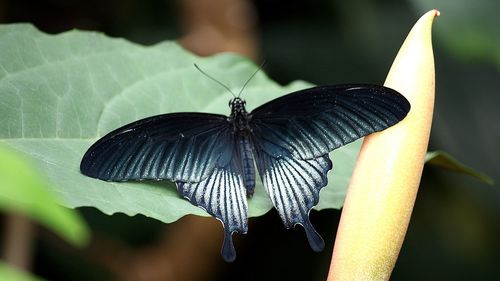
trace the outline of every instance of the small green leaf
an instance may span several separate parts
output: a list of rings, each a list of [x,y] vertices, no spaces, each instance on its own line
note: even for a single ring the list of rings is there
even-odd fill
[[[490,185],[494,185],[493,179],[487,175],[477,171],[463,164],[453,157],[447,153],[442,151],[435,151],[426,153],[426,164],[428,164],[443,168],[451,171],[471,176],[485,183]]]
[[[4,145],[0,143],[0,210],[11,212],[21,212],[50,229],[75,245],[84,245],[88,239],[88,231],[85,224],[75,211],[59,205],[49,186],[39,174],[20,156]]]
[[[17,281],[42,281],[45,280],[40,278],[32,275],[26,272],[21,271],[5,263],[0,261],[0,280]]]
[[[235,92],[239,91],[244,82],[255,70],[257,66],[247,59],[231,54],[222,54],[206,58],[198,57],[184,50],[175,42],[164,42],[148,47],[137,45],[122,39],[110,38],[96,32],[72,31],[56,35],[47,35],[26,24],[0,26],[0,117],[0,141],[28,155],[51,181],[54,190],[68,207],[93,206],[107,214],[119,212],[130,215],[141,214],[166,222],[172,222],[187,214],[208,215],[203,211],[178,196],[174,184],[168,181],[152,183],[143,182],[111,183],[87,177],[80,173],[79,166],[82,157],[93,142],[115,128],[144,117],[172,112],[206,112],[224,114],[229,114],[228,102],[231,97],[227,91],[201,74],[192,64],[197,62],[204,71],[219,79]],[[329,185],[322,190],[318,209],[341,207],[361,142],[360,140],[332,153],[335,169],[329,174]],[[311,86],[307,82],[298,81],[286,86],[280,86],[268,78],[263,72],[259,72],[248,85],[243,94],[249,110],[284,94]],[[272,205],[259,180],[254,195],[249,201],[249,216],[259,216],[270,210]]]

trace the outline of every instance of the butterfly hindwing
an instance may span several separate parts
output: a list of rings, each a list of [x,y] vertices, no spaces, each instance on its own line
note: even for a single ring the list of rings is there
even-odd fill
[[[277,147],[269,145],[265,148],[256,143],[256,147],[262,147],[258,151],[256,159],[258,170],[265,188],[274,206],[277,210],[286,228],[290,228],[298,224],[304,227],[311,248],[316,251],[321,251],[324,247],[324,241],[311,224],[309,218],[309,212],[318,203],[320,190],[328,184],[327,172],[332,169],[332,163],[327,154],[313,159],[304,160],[294,158],[292,154]]]
[[[202,208],[222,222],[225,234],[222,250],[222,255],[226,261],[232,262],[235,258],[236,254],[232,240],[232,232],[247,233],[247,194],[244,182],[240,158],[238,156],[238,144],[231,133],[226,129],[221,134],[224,138],[225,150],[223,151],[212,172],[207,178],[199,182],[177,182],[177,188],[180,195],[186,198],[193,204]]]
[[[224,128],[228,127],[227,117],[221,115],[198,113],[175,113],[155,116],[143,119],[124,126],[111,132],[92,145],[83,157],[81,164],[81,172],[86,175],[104,180],[120,181],[152,179],[156,180],[167,179],[174,181],[198,182],[207,177],[213,170],[219,157],[226,148],[223,143],[227,142],[221,134]]]

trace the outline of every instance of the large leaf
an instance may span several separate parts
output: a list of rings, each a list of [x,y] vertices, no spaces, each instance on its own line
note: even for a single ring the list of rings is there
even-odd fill
[[[206,213],[178,196],[173,184],[167,181],[152,183],[110,183],[83,176],[79,171],[79,163],[86,149],[96,140],[114,128],[144,117],[168,112],[191,111],[229,114],[228,101],[231,97],[223,88],[206,78],[193,67],[193,63],[197,63],[207,72],[220,79],[236,92],[256,68],[252,62],[233,54],[223,54],[207,58],[200,58],[189,53],[173,42],[165,42],[149,47],[137,45],[122,39],[114,39],[95,32],[73,31],[54,36],[42,33],[29,24],[0,26],[0,120],[0,141],[30,156],[53,183],[53,188],[64,200],[64,204],[70,207],[93,206],[108,214],[120,212],[130,215],[141,214],[167,222],[171,222],[186,214],[206,215]],[[329,184],[321,193],[321,199],[317,209],[341,207],[350,175],[360,145],[360,141],[333,152],[334,170],[329,177]],[[243,95],[250,110],[267,101],[294,90],[310,86],[304,82],[296,82],[284,87],[278,85],[260,72],[247,87]],[[259,182],[253,198],[249,200],[249,216],[258,216],[267,212],[272,206]]]
[[[83,245],[89,239],[88,230],[85,224],[75,211],[59,205],[57,199],[46,182],[30,164],[24,159],[0,143],[0,210],[10,212],[19,212],[26,215],[50,229],[75,245]]]

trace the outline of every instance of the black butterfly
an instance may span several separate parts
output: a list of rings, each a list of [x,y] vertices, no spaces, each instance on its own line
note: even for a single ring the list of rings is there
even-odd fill
[[[231,112],[229,116],[203,113],[173,113],[149,117],[126,125],[111,132],[92,145],[83,157],[80,167],[82,174],[107,181],[152,180],[166,179],[175,182],[179,193],[193,204],[202,208],[222,222],[225,232],[222,255],[226,261],[233,261],[236,255],[232,240],[232,232],[247,233],[247,198],[253,195],[255,184],[255,163],[263,184],[286,228],[290,228],[298,224],[304,227],[311,248],[315,251],[321,251],[324,247],[324,241],[311,224],[309,218],[309,211],[318,203],[320,190],[327,185],[327,172],[333,168],[328,152],[366,135],[383,130],[397,123],[406,116],[410,108],[409,102],[395,90],[386,87],[374,85],[355,84],[351,85],[319,86],[295,92],[270,101],[248,113],[245,108],[245,101],[238,96],[229,101]]]

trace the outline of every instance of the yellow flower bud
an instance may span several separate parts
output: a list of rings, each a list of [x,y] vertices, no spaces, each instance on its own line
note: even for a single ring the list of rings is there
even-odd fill
[[[431,30],[433,19],[440,14],[437,10],[432,10],[421,17],[409,33],[392,65],[384,85],[400,92],[408,99],[412,108],[404,120],[392,127],[366,137],[364,141],[354,170],[346,197],[337,234],[328,280],[337,281],[388,280],[400,251],[407,229],[420,181],[427,149],[433,113],[435,80],[433,55],[431,39]]]

